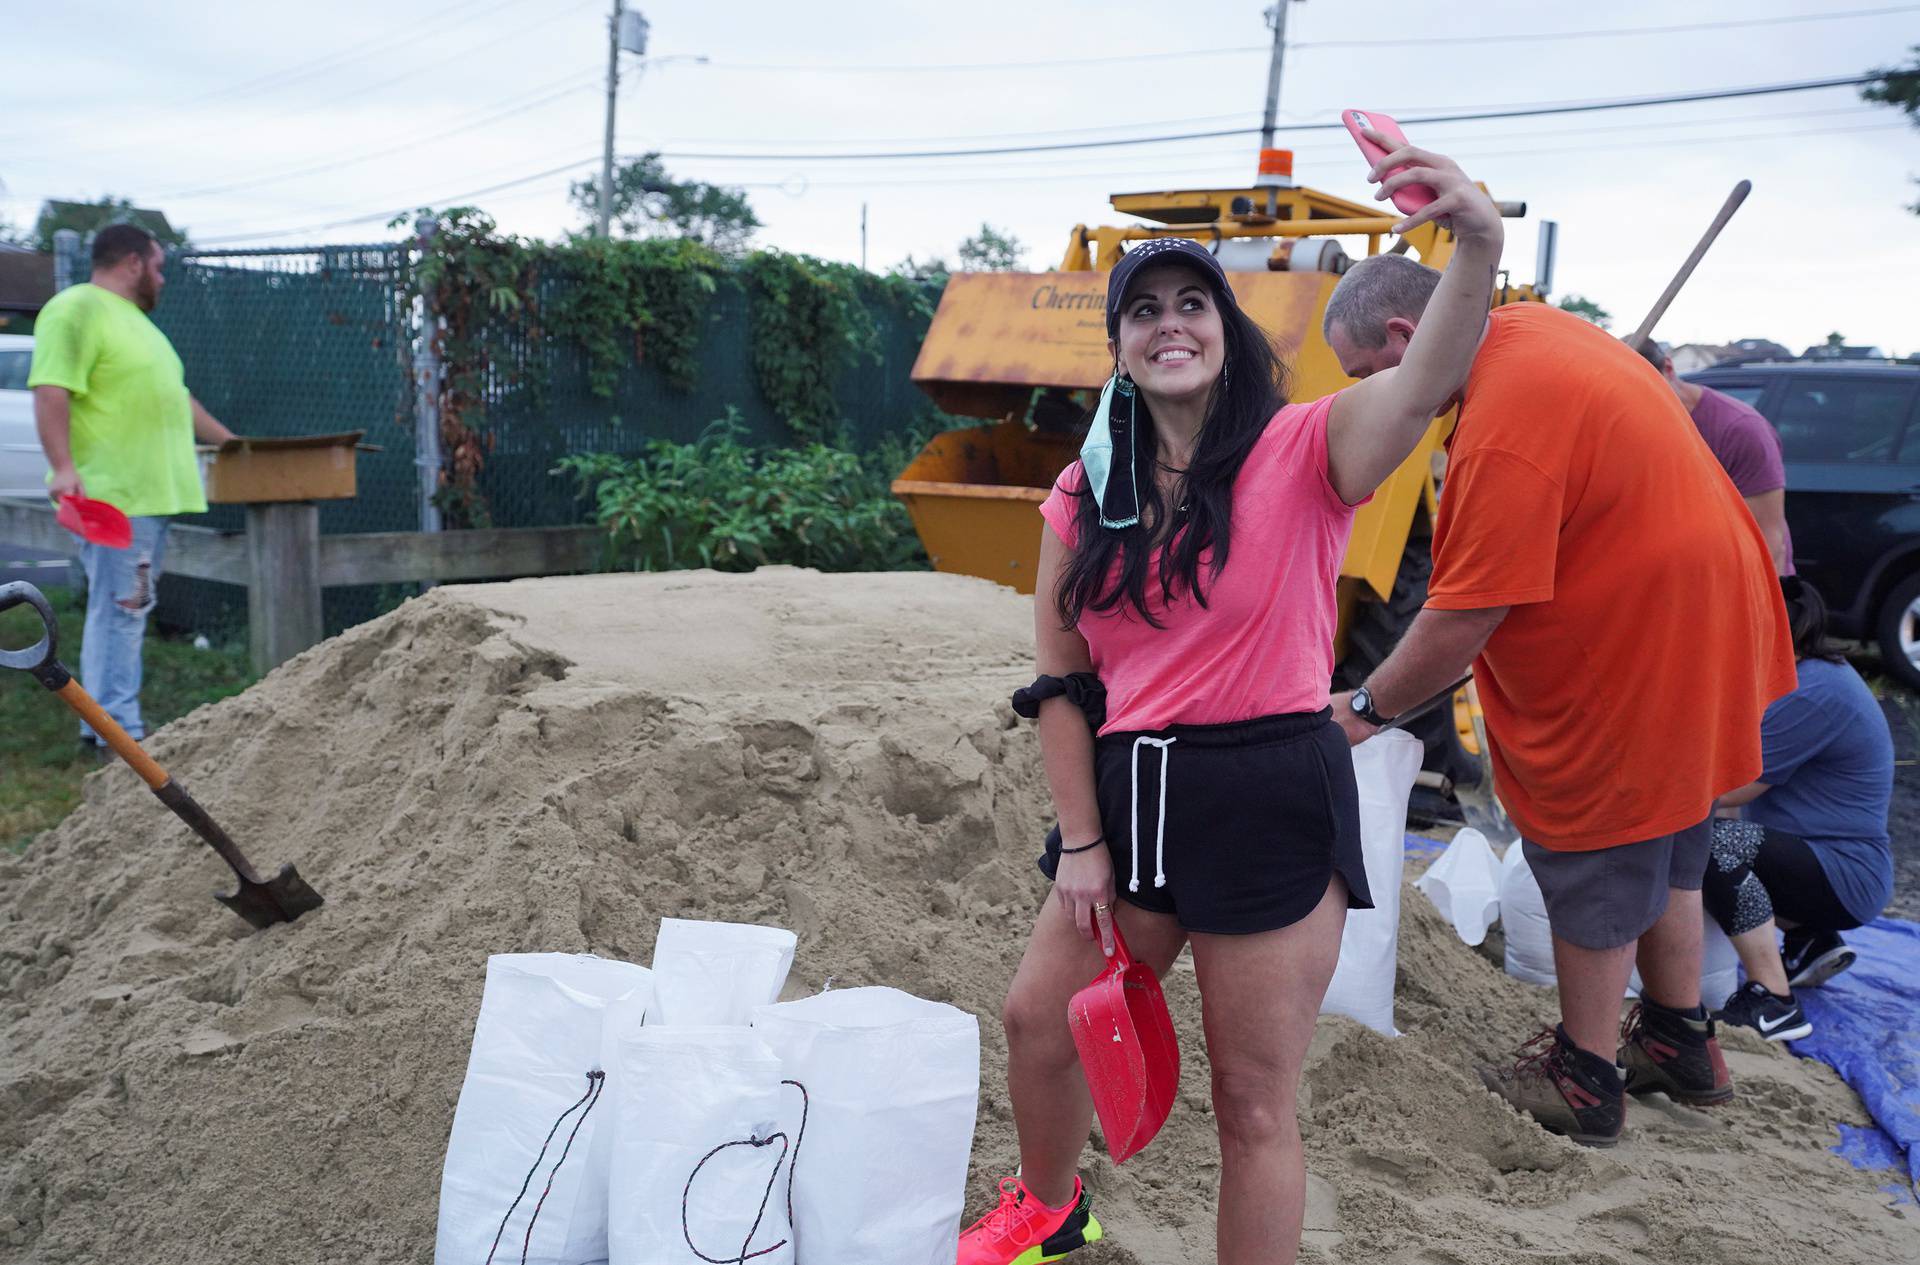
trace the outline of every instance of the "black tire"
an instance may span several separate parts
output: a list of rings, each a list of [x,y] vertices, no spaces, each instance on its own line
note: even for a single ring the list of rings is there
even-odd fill
[[[1920,631],[1920,570],[1896,584],[1882,604],[1876,622],[1876,637],[1884,667],[1888,673],[1911,689],[1920,689]],[[1906,628],[1905,642],[1915,648],[1910,652],[1902,647],[1903,624]]]
[[[1347,655],[1335,670],[1338,688],[1349,689],[1361,684],[1395,647],[1425,603],[1432,566],[1429,538],[1409,535],[1392,592],[1386,601],[1363,600],[1356,605],[1347,635]],[[1457,785],[1477,785],[1482,778],[1481,762],[1460,743],[1452,708],[1443,706],[1405,725],[1408,732],[1421,739],[1427,749],[1423,768],[1441,774]]]

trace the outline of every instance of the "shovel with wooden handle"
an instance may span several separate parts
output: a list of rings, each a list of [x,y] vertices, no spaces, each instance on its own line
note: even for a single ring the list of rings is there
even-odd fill
[[[24,650],[0,650],[0,667],[24,670],[67,703],[126,764],[140,775],[160,801],[188,824],[231,868],[239,880],[238,890],[230,894],[216,893],[214,897],[258,929],[293,920],[323,904],[323,899],[288,863],[273,879],[263,881],[225,831],[95,702],[57,659],[57,627],[54,612],[40,591],[28,582],[0,584],[0,612],[22,605],[34,609],[44,625],[40,640]]]
[[[1649,342],[1653,330],[1714,242],[1751,191],[1751,182],[1743,179],[1736,184],[1702,237],[1641,323],[1624,341],[1637,352]]]

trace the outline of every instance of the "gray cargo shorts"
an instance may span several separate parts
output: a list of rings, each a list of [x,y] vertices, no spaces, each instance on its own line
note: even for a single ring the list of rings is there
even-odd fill
[[[1669,889],[1700,890],[1712,848],[1711,817],[1699,825],[1652,839],[1588,851],[1554,851],[1523,839],[1523,855],[1540,887],[1552,934],[1584,949],[1603,950],[1631,943],[1650,929],[1666,910]]]

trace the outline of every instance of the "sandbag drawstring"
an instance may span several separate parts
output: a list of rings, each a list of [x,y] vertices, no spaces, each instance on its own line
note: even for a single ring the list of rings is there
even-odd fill
[[[1160,789],[1155,847],[1155,887],[1164,887],[1166,882],[1164,870],[1164,845],[1169,755],[1167,749],[1178,739],[1141,736],[1135,739],[1132,750],[1131,773],[1131,805],[1132,873],[1128,890],[1137,892],[1140,887],[1139,800],[1140,781],[1139,774],[1140,747],[1146,744],[1160,749]]]

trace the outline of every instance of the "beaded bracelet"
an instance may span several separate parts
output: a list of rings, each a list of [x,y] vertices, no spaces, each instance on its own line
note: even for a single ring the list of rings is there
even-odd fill
[[[1060,850],[1061,855],[1068,855],[1086,852],[1102,845],[1107,841],[1103,838],[1098,838],[1087,844],[1076,847],[1067,847],[1063,845]]]

